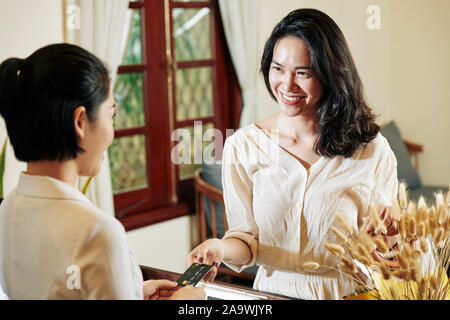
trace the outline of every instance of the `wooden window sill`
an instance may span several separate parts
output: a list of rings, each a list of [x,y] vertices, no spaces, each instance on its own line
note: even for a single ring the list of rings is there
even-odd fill
[[[169,205],[137,213],[127,216],[118,219],[123,225],[126,231],[129,231],[154,224],[172,219],[178,218],[183,216],[190,215],[195,213],[194,209],[190,207],[188,202],[181,202],[181,203]]]

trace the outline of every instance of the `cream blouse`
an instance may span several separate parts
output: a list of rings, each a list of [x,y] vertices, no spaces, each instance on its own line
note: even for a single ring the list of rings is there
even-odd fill
[[[0,206],[0,285],[10,299],[143,299],[143,277],[138,265],[128,247],[124,229],[118,220],[108,216],[96,207],[77,189],[61,181],[49,177],[28,175],[22,172],[17,188],[8,195]]]
[[[336,156],[330,158],[322,157],[307,170],[296,158],[282,148],[261,129],[253,124],[238,131],[226,140],[223,153],[222,175],[225,205],[229,229],[223,238],[233,237],[241,239],[249,245],[252,253],[252,259],[246,266],[226,264],[234,270],[239,272],[255,263],[260,266],[253,287],[256,289],[303,299],[339,299],[354,292],[356,283],[336,270],[339,260],[324,247],[325,242],[338,242],[329,228],[335,224],[335,213],[340,212],[355,230],[361,225],[370,201],[390,205],[397,193],[398,185],[396,165],[397,161],[385,138],[379,133],[373,141],[358,149],[351,158]],[[305,262],[317,262],[322,266],[313,272],[305,270],[302,266]]]

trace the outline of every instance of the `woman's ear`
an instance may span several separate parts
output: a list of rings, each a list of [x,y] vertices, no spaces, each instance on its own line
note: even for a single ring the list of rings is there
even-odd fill
[[[86,110],[87,109],[83,106],[79,106],[75,109],[74,114],[74,126],[76,134],[79,139],[84,138],[86,132],[87,122],[88,121],[89,121]]]

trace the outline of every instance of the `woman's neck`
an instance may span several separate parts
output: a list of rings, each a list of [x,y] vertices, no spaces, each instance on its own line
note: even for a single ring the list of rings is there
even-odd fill
[[[280,113],[277,119],[277,126],[283,135],[290,136],[293,140],[309,139],[317,136],[317,119],[303,115],[299,115],[294,117],[288,117]]]
[[[48,176],[60,180],[69,184],[75,187],[78,176],[78,170],[75,161],[71,160],[64,161],[45,161],[27,162],[27,169],[25,173],[31,175]]]

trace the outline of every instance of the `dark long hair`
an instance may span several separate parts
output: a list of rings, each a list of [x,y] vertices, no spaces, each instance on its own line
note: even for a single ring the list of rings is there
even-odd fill
[[[274,47],[279,40],[287,36],[295,36],[303,40],[309,49],[310,59],[310,67],[320,79],[323,89],[323,95],[318,105],[317,116],[319,136],[314,148],[318,154],[326,156],[341,155],[347,157],[352,156],[356,149],[363,144],[369,142],[376,137],[380,127],[375,123],[375,117],[366,102],[363,86],[343,33],[334,21],[327,14],[315,9],[299,9],[289,13],[274,29],[266,43],[261,62],[261,69],[267,89],[276,102],[276,97],[272,91],[269,80],[269,72],[273,57]]]
[[[52,44],[39,49],[25,59],[15,58],[9,58],[0,64],[0,113],[5,120],[9,138],[15,153],[16,158],[21,161],[58,160],[75,159],[78,153],[83,151],[78,144],[74,123],[74,111],[79,106],[85,106],[89,121],[95,121],[99,105],[107,99],[109,93],[110,81],[107,67],[96,56],[82,48],[71,44]]]

